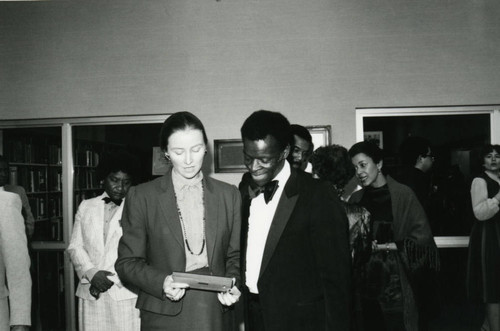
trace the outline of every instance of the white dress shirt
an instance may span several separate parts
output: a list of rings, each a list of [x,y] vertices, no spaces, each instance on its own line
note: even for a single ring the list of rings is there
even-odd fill
[[[289,178],[291,172],[289,163],[285,160],[284,168],[272,179],[278,181],[278,187],[271,201],[267,205],[264,199],[264,194],[260,194],[251,201],[248,230],[248,238],[246,254],[246,285],[251,293],[258,294],[257,284],[260,272],[263,255],[267,238],[279,201],[284,189],[285,185]]]

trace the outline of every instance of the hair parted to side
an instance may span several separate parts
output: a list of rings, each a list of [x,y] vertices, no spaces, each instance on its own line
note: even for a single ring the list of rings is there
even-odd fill
[[[348,153],[350,158],[352,159],[354,157],[358,154],[362,153],[370,157],[375,163],[380,163],[378,162],[382,161],[383,156],[383,152],[374,142],[370,141],[363,141],[355,144],[350,148]]]
[[[419,156],[426,156],[430,147],[430,141],[422,137],[418,137],[414,136],[415,137],[409,137],[404,140],[400,147],[400,154],[403,165],[410,166],[414,166],[416,163]]]
[[[265,139],[268,135],[274,137],[277,141],[281,150],[283,150],[289,145],[291,137],[291,130],[289,121],[285,116],[278,112],[274,112],[266,110],[260,110],[254,112],[246,119],[241,128],[242,139],[248,139],[253,141]]]
[[[208,145],[208,140],[206,132],[203,124],[200,119],[193,114],[186,111],[175,113],[168,117],[163,124],[160,131],[159,140],[160,147],[162,151],[166,151],[168,146],[168,140],[171,135],[176,132],[181,130],[190,129],[196,129],[201,131],[202,133],[205,144]]]
[[[340,145],[333,144],[328,146],[320,147],[315,150],[310,160],[313,168],[313,172],[321,179],[331,182],[338,190],[342,190],[349,181],[354,175],[354,169],[346,148]]]
[[[140,163],[138,158],[134,155],[127,151],[123,150],[118,150],[106,153],[102,155],[96,169],[96,176],[99,181],[104,180],[109,174],[120,171],[127,174],[132,178],[132,182],[135,183],[139,176],[140,167]]]

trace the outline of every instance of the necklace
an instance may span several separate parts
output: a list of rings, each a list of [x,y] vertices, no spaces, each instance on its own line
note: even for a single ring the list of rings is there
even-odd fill
[[[174,190],[174,195],[175,197],[177,210],[181,225],[182,230],[185,243],[188,250],[191,255],[199,256],[203,253],[205,246],[206,241],[205,238],[205,223],[204,208],[204,204],[203,202],[203,239],[202,246],[199,253],[195,253],[191,250],[187,237],[186,229],[182,215],[179,206],[177,202],[177,196]],[[202,187],[202,192],[204,192],[203,188],[203,184]],[[202,201],[204,202],[204,200],[202,195]]]

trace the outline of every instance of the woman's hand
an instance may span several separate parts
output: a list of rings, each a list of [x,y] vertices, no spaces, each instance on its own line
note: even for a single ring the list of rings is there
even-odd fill
[[[165,278],[163,285],[164,296],[170,300],[176,302],[174,301],[179,301],[185,294],[185,289],[189,287],[189,285],[185,283],[177,283],[173,281],[173,279],[172,275],[170,275]]]
[[[230,306],[238,302],[241,295],[241,293],[237,287],[233,286],[229,291],[223,292],[218,293],[218,299],[221,303],[222,304],[226,306]]]

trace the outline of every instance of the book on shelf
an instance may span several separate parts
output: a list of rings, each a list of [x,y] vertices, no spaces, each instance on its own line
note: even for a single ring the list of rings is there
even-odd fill
[[[18,170],[17,166],[9,166],[9,181],[10,185],[18,185]]]

